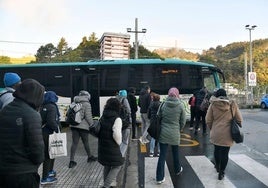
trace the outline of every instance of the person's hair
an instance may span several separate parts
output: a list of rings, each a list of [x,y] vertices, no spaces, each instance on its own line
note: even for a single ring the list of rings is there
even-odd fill
[[[153,97],[153,101],[160,101],[160,95],[156,93],[154,93]]]
[[[215,97],[227,97],[227,94],[225,90],[221,88],[222,89],[218,89],[216,92]]]
[[[121,105],[119,100],[115,98],[112,98],[108,99],[105,105],[104,109],[109,110],[115,111],[119,113]]]

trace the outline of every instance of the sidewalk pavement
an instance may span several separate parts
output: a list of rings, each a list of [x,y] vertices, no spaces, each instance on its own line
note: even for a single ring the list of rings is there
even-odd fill
[[[72,141],[71,134],[71,130],[68,128],[64,128],[62,132],[67,132],[67,142],[68,156],[55,159],[54,169],[57,173],[57,182],[49,185],[41,185],[40,188],[97,188],[102,186],[103,182],[103,166],[97,162],[93,162],[87,163],[87,155],[84,149],[81,138],[78,146],[75,157],[77,164],[74,168],[68,168],[69,163],[70,151]],[[129,144],[128,154],[126,157],[126,161],[122,167],[117,179],[117,188],[125,188],[123,187],[132,188],[139,188],[138,179],[138,167],[137,163],[138,159],[137,148],[138,141],[130,141],[130,146]],[[90,135],[89,136],[89,142],[91,153],[95,156],[97,156],[98,151],[98,139]],[[42,176],[42,165],[40,165],[39,172],[40,176]]]

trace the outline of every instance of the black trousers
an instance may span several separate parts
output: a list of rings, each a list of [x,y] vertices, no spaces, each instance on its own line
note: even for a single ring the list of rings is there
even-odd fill
[[[43,137],[45,146],[45,152],[44,150],[45,155],[45,159],[43,163],[43,169],[42,178],[47,178],[48,176],[48,172],[52,170],[53,170],[54,164],[55,159],[54,161],[54,159],[50,159],[48,151],[49,135],[50,134],[43,133]]]
[[[37,172],[35,173],[19,174],[13,175],[0,175],[0,187],[3,188],[39,188],[40,184],[40,177],[38,173]]]
[[[216,168],[220,171],[218,172],[224,172],[228,162],[228,158],[230,147],[229,147],[214,145],[215,149],[214,147],[214,152],[215,164]]]
[[[131,113],[132,125],[132,138],[135,138],[136,136],[136,113]]]
[[[196,124],[195,129],[196,131],[199,127],[199,124],[202,119],[202,123],[203,133],[206,133],[206,128],[207,126],[205,120],[206,112],[200,110],[200,107],[196,107]]]

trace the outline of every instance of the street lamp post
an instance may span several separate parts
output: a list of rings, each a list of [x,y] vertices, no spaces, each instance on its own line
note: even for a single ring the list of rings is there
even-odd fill
[[[135,59],[138,59],[138,33],[146,33],[147,30],[143,28],[141,31],[138,31],[138,20],[139,19],[135,18],[135,30],[133,31],[132,32],[131,28],[127,28],[127,32],[134,33],[135,33]]]
[[[255,29],[257,27],[256,25],[250,26],[252,25],[246,25],[245,28],[249,30],[249,36],[250,42],[249,40],[250,50],[250,72],[254,71],[253,70],[253,64],[252,49],[252,44],[251,35],[251,31]],[[251,88],[251,103],[252,105],[254,100],[253,93],[253,86],[249,87]]]

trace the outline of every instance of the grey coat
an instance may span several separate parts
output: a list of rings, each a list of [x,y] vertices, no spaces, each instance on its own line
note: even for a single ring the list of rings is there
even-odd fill
[[[91,105],[89,101],[90,99],[90,97],[88,96],[75,96],[74,98],[74,102],[83,104],[82,105],[82,109],[81,114],[82,118],[82,122],[78,125],[72,126],[74,125],[70,125],[71,128],[76,128],[80,129],[89,130],[89,126],[93,124],[92,111]]]
[[[180,130],[182,130],[185,125],[186,121],[186,116],[185,109],[180,99],[179,99],[175,97],[167,97],[166,101],[164,103],[159,111],[158,115],[160,116],[161,120],[161,131],[160,135],[159,142],[171,145],[176,145],[180,144]]]

